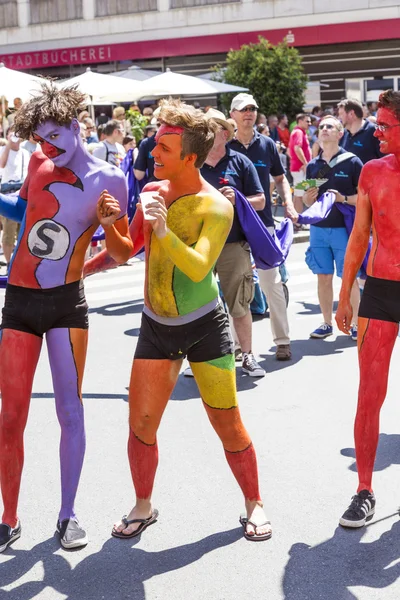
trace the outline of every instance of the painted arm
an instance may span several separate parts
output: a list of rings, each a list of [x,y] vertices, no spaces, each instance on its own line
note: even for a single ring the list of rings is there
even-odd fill
[[[363,170],[360,180],[355,221],[349,240],[347,247],[338,308],[336,315],[336,321],[338,326],[341,331],[348,334],[351,328],[352,310],[350,299],[351,290],[359,269],[367,252],[372,222],[372,208],[369,196],[364,184],[365,178]]]
[[[113,258],[108,251],[108,243],[107,248],[92,258],[85,262],[83,272],[83,276],[86,277],[102,271],[118,267],[120,263]],[[142,210],[138,209],[129,227],[129,232],[132,243],[132,246],[128,258],[136,255],[144,246],[143,221],[143,215]],[[107,231],[106,233],[106,244],[107,242]]]
[[[13,195],[8,195],[0,194],[0,215],[14,221],[22,222],[24,215],[26,210],[27,202],[19,196]]]
[[[230,203],[214,197],[204,201],[210,204],[205,207],[203,225],[197,242],[193,248],[185,244],[171,231],[166,226],[167,212],[162,197],[158,196],[154,199],[159,201],[145,212],[156,217],[156,221],[152,224],[154,232],[175,266],[194,282],[201,282],[213,267],[222,250],[232,225],[233,217],[233,208]]]

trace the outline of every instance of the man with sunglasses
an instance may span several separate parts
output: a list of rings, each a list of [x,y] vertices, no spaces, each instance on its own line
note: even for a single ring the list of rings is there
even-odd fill
[[[255,131],[254,126],[256,121],[258,105],[252,95],[245,93],[241,93],[234,97],[231,103],[231,116],[237,124],[237,131],[235,137],[229,144],[230,148],[247,156],[253,163],[256,168],[266,199],[265,207],[257,212],[260,218],[269,231],[273,234],[274,228],[274,221],[272,216],[270,190],[270,173],[273,178],[278,192],[285,205],[287,216],[296,222],[298,214],[294,208],[289,184],[286,178],[276,145],[271,139]],[[276,360],[291,360],[291,354],[286,300],[278,267],[270,270],[258,269],[261,288],[267,297],[269,306],[271,326],[274,342],[276,346]]]
[[[339,520],[340,525],[354,528],[363,526],[375,513],[375,498],[372,486],[372,477],[379,436],[380,410],[385,400],[391,356],[398,335],[400,316],[400,209],[398,198],[400,183],[400,93],[388,90],[380,94],[375,135],[380,144],[380,151],[386,156],[379,160],[373,160],[364,166],[360,178],[356,217],[347,252],[336,320],[341,331],[348,335],[353,316],[350,296],[352,287],[367,249],[372,227],[373,243],[367,266],[367,278],[360,306],[358,324],[359,329],[358,350],[360,374],[357,410],[354,429],[356,459],[359,482],[357,492],[352,498],[350,505]]]
[[[327,179],[326,183],[319,187],[310,188],[304,193],[303,200],[306,206],[310,206],[327,191],[333,191],[336,196],[335,203],[327,216],[323,219],[310,227],[310,245],[306,253],[306,262],[311,271],[318,276],[318,295],[323,321],[319,327],[310,333],[311,338],[325,338],[333,334],[332,320],[333,306],[333,277],[335,266],[338,277],[342,277],[345,255],[348,241],[348,237],[343,214],[335,204],[340,203],[356,205],[358,182],[362,167],[362,161],[352,153],[347,152],[339,146],[340,141],[343,136],[343,124],[333,116],[327,116],[320,120],[318,131],[318,140],[322,149],[318,156],[308,164],[306,172],[307,179]],[[354,317],[357,318],[360,294],[358,285],[355,281],[351,293],[351,300]],[[353,340],[357,340],[357,325],[352,321],[351,336]]]

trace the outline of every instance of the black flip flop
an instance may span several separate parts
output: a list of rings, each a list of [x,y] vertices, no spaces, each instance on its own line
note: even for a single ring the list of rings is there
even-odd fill
[[[154,509],[151,516],[146,519],[138,519],[128,520],[126,515],[123,516],[121,520],[123,524],[127,527],[131,524],[140,523],[139,527],[135,531],[130,534],[124,534],[118,531],[114,527],[111,533],[112,536],[121,539],[128,539],[136,537],[140,535],[148,526],[152,524],[157,520],[159,513],[157,509]]]
[[[247,540],[252,541],[266,541],[272,537],[272,531],[265,534],[260,534],[254,533],[254,535],[249,535],[246,530],[247,524],[252,524],[255,529],[259,527],[263,527],[265,525],[271,525],[271,521],[267,520],[262,523],[256,523],[250,520],[246,516],[241,516],[239,520],[244,529],[244,536]]]

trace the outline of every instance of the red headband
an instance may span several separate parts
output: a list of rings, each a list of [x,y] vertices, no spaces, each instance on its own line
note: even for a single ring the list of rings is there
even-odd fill
[[[156,140],[157,140],[162,136],[167,134],[171,134],[182,135],[184,131],[185,130],[181,127],[173,126],[166,124],[162,124],[158,131],[156,135]]]

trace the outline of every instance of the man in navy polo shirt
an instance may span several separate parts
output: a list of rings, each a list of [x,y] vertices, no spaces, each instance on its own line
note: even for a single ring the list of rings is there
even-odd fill
[[[265,207],[257,210],[259,216],[272,234],[274,229],[274,221],[272,216],[270,192],[270,180],[269,175],[271,174],[275,182],[276,188],[285,205],[287,216],[295,222],[299,216],[294,208],[289,184],[285,176],[276,145],[271,139],[254,131],[254,126],[257,116],[258,105],[251,94],[241,93],[233,98],[231,105],[231,116],[237,124],[237,130],[235,138],[228,144],[230,148],[247,156],[256,168],[266,198]],[[286,301],[279,270],[279,268],[266,270],[258,269],[260,284],[268,300],[273,338],[277,348],[275,357],[279,360],[289,360],[291,356],[288,319]]]
[[[356,205],[358,180],[363,166],[361,160],[352,153],[348,152],[339,146],[340,140],[343,136],[343,124],[333,116],[327,116],[320,120],[318,128],[319,132],[318,139],[322,149],[319,155],[308,164],[306,172],[306,179],[323,178],[329,180],[319,188],[311,188],[304,193],[303,200],[306,206],[310,206],[319,197],[327,191],[334,191],[336,195],[335,203],[341,203]],[[327,217],[310,227],[310,245],[306,254],[306,262],[311,271],[318,276],[318,294],[320,306],[324,321],[319,327],[310,334],[310,338],[325,338],[333,334],[332,320],[333,304],[333,283],[334,265],[338,276],[342,277],[345,256],[348,240],[348,236],[342,212],[334,205]],[[352,340],[357,340],[357,319],[360,296],[358,284],[355,280],[351,295],[354,322],[352,326],[351,334]]]
[[[241,349],[243,371],[247,374],[254,377],[265,377],[265,371],[257,362],[252,351],[252,318],[250,307],[254,294],[253,272],[250,256],[250,248],[243,232],[235,208],[233,224],[225,245],[217,261],[216,266],[223,295],[229,310]],[[248,158],[230,149],[227,144],[234,136],[234,127],[225,117],[223,113],[211,108],[206,112],[206,118],[211,119],[218,125],[213,147],[209,153],[201,170],[201,174],[207,182],[217,189],[235,206],[235,189],[241,192],[257,211],[265,206],[265,196],[256,169]],[[191,375],[190,367],[184,371],[186,376]]]
[[[144,178],[147,172],[148,182],[157,181],[154,175],[154,159],[151,153],[156,145],[155,135],[157,128],[155,125],[151,130],[152,134],[142,140],[139,146],[138,153],[134,166],[134,174],[137,180],[140,181]]]
[[[381,158],[383,156],[379,149],[379,140],[373,135],[376,129],[375,125],[368,120],[363,118],[363,107],[361,103],[354,99],[344,99],[338,105],[338,116],[346,130],[340,144],[343,148],[359,157],[363,164],[373,159]]]

